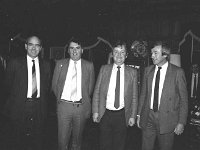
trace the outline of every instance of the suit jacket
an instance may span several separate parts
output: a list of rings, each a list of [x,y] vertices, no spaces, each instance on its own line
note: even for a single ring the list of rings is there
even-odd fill
[[[91,97],[93,90],[95,78],[94,71],[93,63],[87,61],[83,59],[81,59],[81,63],[82,77],[81,81],[82,89],[83,114],[84,114],[86,118],[90,117],[91,109]],[[52,89],[57,99],[57,101],[59,101],[61,97],[61,93],[62,94],[68,70],[69,62],[70,59],[62,59],[57,62],[56,65],[54,72],[52,83]]]
[[[159,114],[160,133],[162,134],[172,132],[175,128],[178,123],[185,125],[186,123],[188,111],[188,102],[187,85],[184,72],[181,68],[169,63],[166,74],[161,97],[160,101]],[[155,70],[155,67],[156,66],[152,65],[146,68],[145,68],[142,87],[140,96],[139,101],[138,113],[140,116],[140,125],[144,130],[146,127],[150,109],[151,96],[152,86],[152,82]]]
[[[27,57],[25,56],[26,57],[21,57],[10,61],[10,62],[7,67],[6,72],[6,76],[5,83],[8,96],[5,107],[5,111],[4,112],[12,118],[10,119],[17,120],[21,120],[23,115],[25,106],[25,102],[27,98],[28,82],[28,74],[27,61]],[[49,83],[50,85],[50,67],[49,63],[43,60],[39,59],[40,73],[40,111],[41,109],[40,115],[41,119],[45,119],[47,114],[47,103],[48,93],[50,88]]]
[[[125,111],[126,123],[128,126],[128,122],[129,118],[136,118],[137,109],[138,99],[138,94],[137,77],[137,73],[136,69],[130,68],[132,67],[125,66],[124,71],[124,97]],[[101,67],[96,84],[93,96],[93,103],[92,110],[93,108],[93,113],[98,113],[99,115],[99,121],[100,121],[105,112],[106,108],[106,102],[107,94],[109,86],[111,74],[112,72],[113,64],[109,64],[111,65],[105,65]]]

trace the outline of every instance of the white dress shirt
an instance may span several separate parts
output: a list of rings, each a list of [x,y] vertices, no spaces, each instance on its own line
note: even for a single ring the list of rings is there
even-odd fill
[[[32,68],[33,64],[32,60],[33,60],[30,56],[27,55],[27,59],[28,75],[28,85],[27,98],[31,98],[32,96]],[[39,60],[37,56],[34,60],[36,61],[35,62],[35,68],[36,74],[37,90],[37,98],[41,97],[40,96],[40,73],[39,64]]]
[[[82,86],[81,81],[82,74],[81,67],[81,59],[76,62],[77,74],[77,96],[76,100],[71,100],[71,93],[72,89],[71,86],[72,88],[71,84],[73,84],[72,81],[72,76],[74,64],[74,61],[71,59],[70,59],[67,73],[65,82],[63,90],[61,97],[61,99],[71,101],[79,101],[82,97],[82,91],[81,86],[82,88],[81,84]]]
[[[108,92],[107,95],[106,108],[110,110],[118,110],[122,109],[124,106],[124,64],[119,67],[121,67],[120,70],[120,105],[118,109],[117,109],[114,107],[115,95],[116,79],[116,77],[118,69],[116,64],[114,64],[112,70],[111,76],[109,84]]]
[[[162,66],[160,67],[162,67],[160,71],[160,77],[159,86],[159,90],[158,105],[158,110],[160,105],[160,100],[162,93],[162,91],[163,87],[166,74],[166,73],[168,66],[168,62],[167,62]],[[151,102],[150,109],[153,109],[154,93],[155,81],[157,70],[158,70],[158,66],[156,64],[156,66],[153,79],[152,83]]]

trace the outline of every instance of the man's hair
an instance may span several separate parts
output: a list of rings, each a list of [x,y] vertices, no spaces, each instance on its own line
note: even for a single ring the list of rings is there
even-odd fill
[[[37,37],[39,39],[40,43],[41,46],[42,44],[42,40],[38,37],[40,36],[34,35],[30,35],[32,36],[28,36],[26,39],[26,44],[28,44],[29,40],[34,37]]]
[[[113,44],[113,49],[116,47],[120,46],[124,46],[127,53],[127,46],[125,42],[126,41],[118,40]]]
[[[154,47],[157,46],[161,46],[162,54],[162,55],[166,55],[167,57],[166,58],[168,62],[170,59],[170,57],[171,51],[166,42],[160,41],[156,41],[154,45]]]
[[[68,49],[71,42],[72,42],[76,43],[82,47],[82,42],[80,38],[76,37],[73,37],[69,40],[68,45]]]

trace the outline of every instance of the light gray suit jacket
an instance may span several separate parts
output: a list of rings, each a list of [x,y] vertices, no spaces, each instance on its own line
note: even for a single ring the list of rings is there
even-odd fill
[[[91,97],[93,90],[95,78],[94,72],[94,68],[93,63],[89,62],[85,60],[81,59],[81,63],[82,77],[81,81],[82,89],[82,93],[83,111],[83,115],[87,116],[86,117],[87,119],[90,115],[91,111]],[[61,97],[61,93],[62,94],[68,70],[69,63],[69,59],[62,59],[57,62],[54,71],[52,83],[52,89],[57,99],[57,101],[59,101]]]
[[[162,92],[160,103],[159,111],[159,115],[160,133],[162,134],[172,132],[175,128],[178,123],[185,125],[187,120],[188,108],[188,98],[187,85],[184,72],[181,68],[169,63],[166,74]],[[150,67],[145,68],[143,80],[142,88],[139,100],[138,111],[138,115],[140,115],[140,126],[144,129],[146,128],[147,124],[148,117],[150,109],[151,94],[152,88],[152,83],[155,69],[155,65],[148,66]]]
[[[137,71],[131,67],[125,66],[124,71],[124,97],[125,111],[126,123],[128,126],[128,122],[129,118],[136,118],[137,109],[138,99],[138,94],[137,75]],[[101,67],[96,84],[93,96],[92,112],[94,113],[98,113],[99,115],[98,121],[100,121],[105,112],[106,108],[106,106],[107,94],[110,81],[111,74],[113,66],[113,64],[109,64],[111,65],[105,65]]]

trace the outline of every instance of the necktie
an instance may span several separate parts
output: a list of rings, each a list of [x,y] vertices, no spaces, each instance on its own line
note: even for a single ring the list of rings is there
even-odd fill
[[[78,62],[74,62],[74,64],[72,76],[72,83],[71,96],[71,100],[74,101],[76,100],[77,92],[77,72],[76,63]]]
[[[154,95],[153,108],[154,112],[157,112],[158,110],[158,103],[159,91],[159,87],[160,75],[160,71],[161,67],[158,67],[158,70],[156,76],[155,84],[154,91]]]
[[[35,64],[35,60],[32,60],[33,63],[32,68],[32,98],[36,98],[37,96],[37,82],[36,77]]]
[[[120,66],[116,67],[119,69],[117,71],[116,82],[115,95],[115,99],[114,106],[117,110],[119,108],[119,104],[120,92]]]
[[[194,81],[193,90],[193,97],[196,98],[197,90],[197,83],[196,85],[197,79],[196,80],[197,76],[195,73],[194,77]]]

